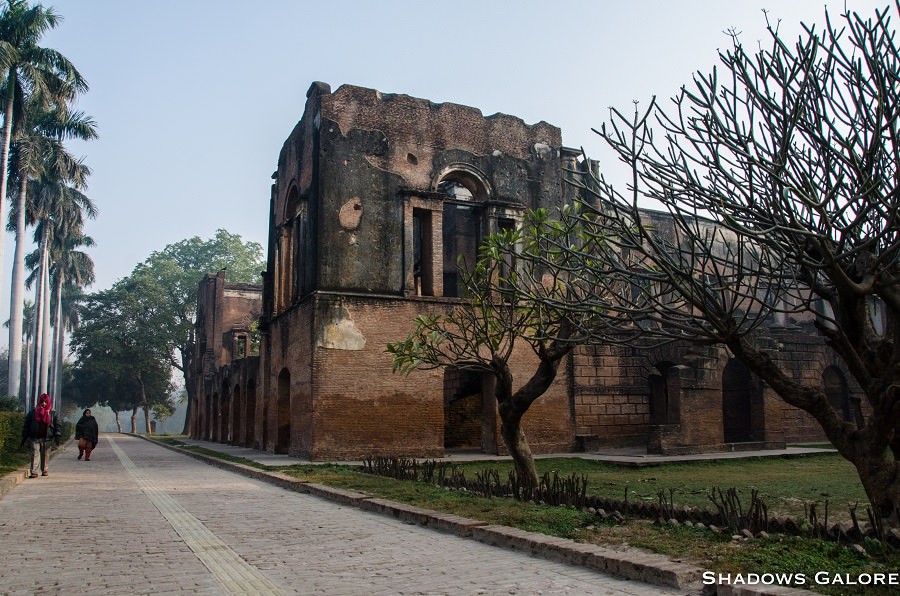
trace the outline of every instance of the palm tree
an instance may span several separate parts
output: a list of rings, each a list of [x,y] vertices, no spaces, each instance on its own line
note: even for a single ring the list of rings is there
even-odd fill
[[[28,219],[36,223],[35,240],[40,243],[37,257],[25,261],[35,270],[32,276],[33,281],[37,275],[38,284],[36,293],[35,346],[34,392],[43,392],[47,390],[49,378],[50,343],[50,325],[49,280],[51,243],[55,236],[64,236],[81,230],[83,225],[83,213],[92,218],[96,216],[96,209],[90,199],[79,190],[59,178],[50,179],[43,176],[31,182],[31,201],[27,203]]]
[[[25,256],[26,202],[28,181],[44,173],[48,176],[73,180],[78,187],[84,187],[89,170],[65,150],[62,141],[73,138],[85,140],[96,138],[96,127],[94,121],[80,112],[70,112],[64,105],[46,109],[41,101],[29,101],[25,114],[16,131],[16,139],[11,151],[10,168],[12,179],[17,190],[17,198],[10,217],[15,221],[16,243],[13,264],[10,309],[9,369],[11,375],[21,369],[22,346],[22,308],[25,290]],[[17,394],[19,389],[18,376],[16,381],[10,383],[9,394]]]
[[[57,400],[61,400],[62,369],[64,357],[65,333],[67,329],[71,331],[77,319],[77,308],[73,309],[73,298],[77,301],[83,288],[94,282],[94,263],[87,253],[76,249],[83,247],[88,248],[96,245],[91,237],[83,234],[80,230],[73,230],[66,233],[58,231],[54,235],[54,241],[51,250],[51,261],[50,275],[53,280],[54,313],[53,322],[56,336],[53,341],[53,351],[51,381],[52,394]],[[67,301],[70,309],[63,309]]]
[[[27,381],[30,377],[30,362],[28,358],[29,348],[32,337],[31,333],[34,314],[34,303],[29,300],[25,300],[22,310],[23,312],[23,323],[22,327],[24,332],[19,343],[24,345],[24,353],[25,357],[20,370],[18,379],[16,379],[17,384],[21,387],[24,379],[26,387],[24,392],[21,392],[20,401],[26,410],[31,406],[26,396],[30,395],[30,391],[27,386]],[[5,328],[10,328],[10,319],[3,324]]]
[[[5,82],[5,94],[2,98],[4,117],[2,137],[0,141],[0,222],[5,220],[5,200],[9,178],[7,169],[14,123],[22,118],[25,112],[24,108],[27,97],[39,97],[48,102],[64,104],[74,98],[76,94],[88,90],[87,84],[69,60],[56,50],[40,47],[38,43],[45,32],[56,27],[62,19],[52,10],[39,5],[32,7],[24,0],[7,0],[5,9],[0,16],[0,65],[6,73]],[[0,268],[3,260],[3,231],[0,227]]]

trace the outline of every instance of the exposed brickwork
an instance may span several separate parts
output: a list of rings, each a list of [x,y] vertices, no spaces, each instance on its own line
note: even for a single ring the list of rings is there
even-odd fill
[[[447,310],[455,304],[456,258],[465,256],[483,236],[515,223],[526,208],[556,208],[572,198],[574,189],[563,181],[564,172],[584,168],[575,151],[562,148],[560,129],[543,122],[531,125],[506,114],[484,117],[478,109],[345,85],[334,91],[324,83],[311,85],[304,114],[283,145],[271,190],[268,259],[260,301],[257,289],[228,288],[220,276],[210,276],[201,284],[198,364],[206,376],[192,428],[195,435],[313,459],[357,459],[377,455],[440,457],[448,448],[467,447],[498,454],[504,451],[491,380],[447,370],[416,371],[408,376],[393,374],[386,345],[407,336],[417,315]],[[531,408],[522,421],[532,450],[537,453],[629,445],[664,453],[728,450],[825,439],[812,417],[786,403],[721,348],[674,343],[648,351],[605,344],[579,347],[561,364],[556,382]],[[826,370],[840,382],[841,366],[807,320],[791,320],[765,332],[774,354],[790,376],[821,387]],[[262,335],[259,357],[235,361],[235,329],[258,316]],[[533,374],[538,360],[527,346],[519,346],[510,361],[517,388]],[[849,412],[858,410],[862,393],[851,383],[843,396]],[[665,234],[666,215],[647,211],[646,218]]]

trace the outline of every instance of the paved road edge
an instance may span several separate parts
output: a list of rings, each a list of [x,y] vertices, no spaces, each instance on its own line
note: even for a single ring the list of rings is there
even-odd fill
[[[0,499],[14,488],[14,487],[28,479],[28,467],[23,467],[7,474],[0,478]],[[71,439],[62,444],[57,448],[50,450],[49,458],[51,462],[56,456],[64,451],[72,441]]]
[[[593,569],[618,577],[650,584],[674,588],[693,594],[715,594],[725,596],[797,596],[814,594],[808,591],[778,586],[757,586],[701,585],[703,569],[690,564],[672,560],[667,557],[634,549],[630,551],[616,551],[598,546],[521,530],[425,509],[359,493],[309,482],[275,471],[261,469],[203,454],[161,442],[144,435],[137,435],[145,440],[220,468],[225,469],[290,490],[315,496],[345,505],[471,539],[495,546],[528,553],[534,556]]]

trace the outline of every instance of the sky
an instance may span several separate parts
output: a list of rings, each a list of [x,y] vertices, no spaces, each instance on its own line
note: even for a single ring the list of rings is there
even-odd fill
[[[800,22],[823,23],[826,0],[506,0],[401,1],[393,0],[259,0],[41,0],[64,18],[59,27],[45,34],[42,45],[56,49],[72,61],[91,86],[75,106],[96,120],[99,140],[68,145],[93,171],[86,193],[98,207],[99,215],[85,227],[97,245],[88,251],[95,262],[96,282],[88,291],[107,289],[156,250],[189,237],[211,238],[219,228],[266,246],[270,184],[281,146],[303,113],[306,92],[313,81],[325,81],[334,89],[345,83],[477,108],[485,115],[506,112],[532,124],[543,120],[561,128],[564,145],[584,149],[604,167],[602,146],[593,130],[606,122],[611,106],[631,112],[634,100],[646,104],[653,95],[668,99],[698,71],[709,72],[730,42],[727,31],[738,30],[745,45],[765,38],[765,9],[789,39],[797,38]],[[0,316],[7,317],[13,234],[7,233],[0,286]],[[847,7],[868,16],[887,5],[887,0],[847,0]],[[843,10],[844,0],[826,2],[833,15]]]

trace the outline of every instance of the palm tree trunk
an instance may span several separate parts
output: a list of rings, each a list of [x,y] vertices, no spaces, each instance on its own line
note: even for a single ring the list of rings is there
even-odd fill
[[[49,267],[49,248],[45,242],[44,252],[42,256],[42,269],[41,273],[43,282],[45,288],[44,297],[44,302],[42,306],[42,317],[43,319],[42,328],[41,371],[40,369],[41,393],[48,393],[49,385],[48,381],[49,373],[51,341],[50,316]]]
[[[25,282],[25,266],[24,262],[26,243],[25,235],[26,227],[25,209],[27,185],[23,179],[17,201],[15,247],[11,286],[10,310],[9,357],[8,365],[9,375],[9,394],[20,396],[20,377],[22,365]]]
[[[62,310],[63,274],[61,269],[57,276],[56,284],[57,286],[56,291],[57,299],[55,317],[55,328],[56,336],[53,343],[55,357],[53,363],[53,374],[51,387],[59,405],[61,404],[62,374],[62,370],[65,348],[65,326],[62,318]]]
[[[42,275],[38,275],[36,280],[35,289],[35,298],[33,319],[32,344],[31,351],[29,383],[30,383],[29,392],[30,399],[32,404],[36,404],[40,389],[40,370],[41,366],[40,362],[42,330],[43,320],[41,315],[43,300],[43,295],[45,290]]]
[[[32,393],[31,387],[32,389],[31,376],[32,372],[31,367],[31,346],[30,342],[25,342],[24,347],[24,363],[23,361],[24,373],[23,378],[25,386],[22,401],[26,412],[31,408],[31,403],[30,401]]]
[[[17,73],[16,68],[10,67],[8,73],[7,80],[8,90],[5,107],[2,146],[0,150],[0,277],[2,277],[2,268],[5,242],[4,233],[6,222],[5,206],[8,183],[8,165],[12,134],[13,110]]]

